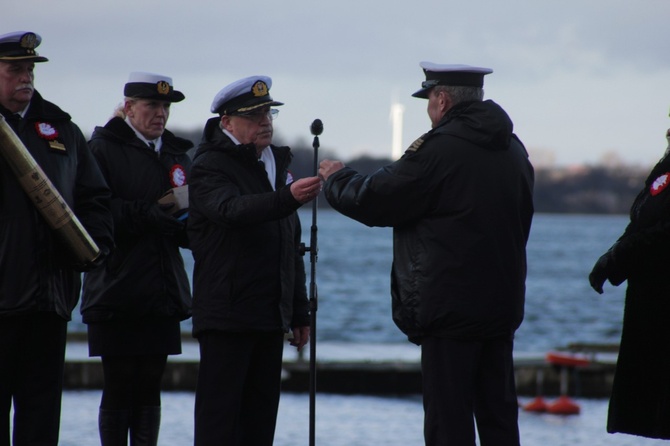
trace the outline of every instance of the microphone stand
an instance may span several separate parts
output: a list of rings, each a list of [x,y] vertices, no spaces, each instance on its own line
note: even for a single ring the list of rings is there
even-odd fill
[[[310,319],[310,358],[309,391],[309,446],[315,446],[315,410],[316,388],[316,363],[317,323],[318,298],[316,280],[316,265],[318,252],[317,235],[317,215],[318,195],[312,202],[312,221],[310,233],[310,247],[301,246],[303,253],[309,251],[310,253],[310,278],[309,297]],[[321,121],[317,119],[311,124],[311,132],[314,136],[312,147],[314,151],[313,168],[314,176],[318,176],[318,162],[319,136],[323,130],[323,125]]]

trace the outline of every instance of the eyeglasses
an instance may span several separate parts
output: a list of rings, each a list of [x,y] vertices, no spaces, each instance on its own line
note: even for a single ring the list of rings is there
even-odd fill
[[[271,109],[263,111],[256,111],[249,113],[235,113],[231,116],[237,116],[245,118],[253,121],[257,123],[261,122],[266,118],[273,120],[277,118],[279,111],[278,109]]]

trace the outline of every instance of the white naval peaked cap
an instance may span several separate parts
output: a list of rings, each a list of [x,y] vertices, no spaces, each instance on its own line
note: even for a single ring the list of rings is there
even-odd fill
[[[40,36],[34,32],[22,31],[16,31],[0,35],[0,60],[9,61],[20,61],[45,62],[49,60],[45,57],[41,56],[34,49],[40,45],[42,40]]]
[[[285,105],[282,102],[274,101],[269,92],[273,82],[269,76],[256,75],[240,79],[222,88],[214,98],[210,109],[212,113],[217,113],[221,115],[228,115],[240,112],[247,112],[259,107],[268,105],[273,106]]]

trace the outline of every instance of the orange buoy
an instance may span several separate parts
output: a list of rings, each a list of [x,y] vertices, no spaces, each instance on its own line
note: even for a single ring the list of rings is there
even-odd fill
[[[548,405],[546,409],[548,413],[562,415],[574,415],[580,413],[580,406],[573,402],[569,397],[565,395],[561,395],[554,403]]]
[[[542,396],[537,396],[530,402],[523,406],[522,405],[523,410],[531,412],[543,412],[547,411],[548,406]]]
[[[546,403],[542,396],[543,392],[544,372],[541,368],[536,371],[536,396],[534,400],[527,404],[522,406],[523,410],[531,412],[545,412],[547,408],[547,404]]]

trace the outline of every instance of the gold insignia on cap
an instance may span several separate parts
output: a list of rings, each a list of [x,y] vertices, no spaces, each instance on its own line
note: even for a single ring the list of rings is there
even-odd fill
[[[36,34],[32,33],[26,33],[21,37],[20,42],[21,47],[26,49],[28,54],[33,54],[35,53],[34,49],[37,45],[37,38]]]
[[[260,97],[268,95],[268,88],[265,82],[261,81],[257,81],[253,86],[251,91],[255,97]]]
[[[160,94],[165,95],[169,94],[170,88],[170,86],[168,82],[164,81],[161,81],[157,82],[157,92]]]
[[[29,49],[33,49],[36,47],[37,43],[37,38],[35,34],[33,33],[26,33],[21,37],[20,42],[21,47]]]

